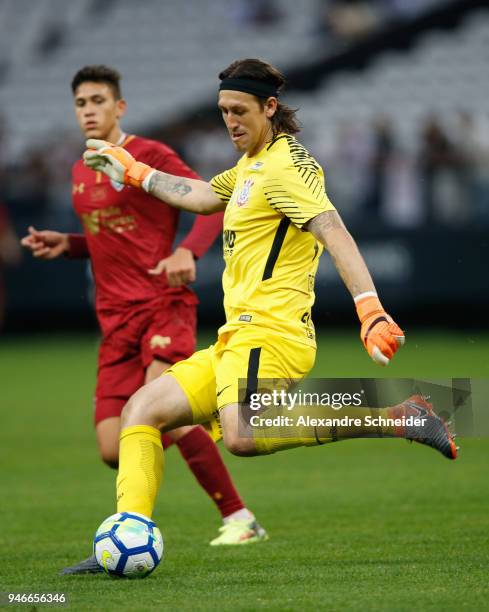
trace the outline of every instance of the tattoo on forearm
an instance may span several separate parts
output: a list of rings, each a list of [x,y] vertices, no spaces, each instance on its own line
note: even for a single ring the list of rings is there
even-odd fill
[[[155,195],[175,194],[183,197],[192,191],[192,187],[187,179],[159,172],[155,172],[151,178],[150,183],[150,192]]]
[[[344,227],[343,222],[335,210],[324,212],[313,218],[307,225],[307,229],[316,237],[325,236],[330,230]]]

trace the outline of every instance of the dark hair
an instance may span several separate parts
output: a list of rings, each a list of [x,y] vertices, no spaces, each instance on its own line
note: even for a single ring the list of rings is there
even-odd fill
[[[105,65],[91,65],[81,68],[74,76],[71,83],[71,88],[74,95],[80,84],[87,82],[107,83],[112,90],[115,99],[117,100],[121,99],[120,81],[121,77],[118,71]]]
[[[270,64],[259,59],[244,59],[235,61],[219,74],[219,79],[222,80],[226,78],[237,78],[250,79],[269,84],[275,86],[278,92],[282,90],[286,82],[285,76],[277,69]],[[296,117],[296,109],[293,109],[278,101],[277,110],[271,119],[273,134],[274,136],[281,132],[289,134],[294,134],[300,131],[300,125]],[[261,97],[255,96],[258,100],[263,108],[267,99]]]

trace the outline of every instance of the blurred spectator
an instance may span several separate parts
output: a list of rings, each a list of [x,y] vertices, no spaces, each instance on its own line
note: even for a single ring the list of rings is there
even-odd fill
[[[186,135],[186,139],[180,147],[183,157],[205,180],[209,180],[224,169],[232,167],[237,161],[237,156],[229,145],[229,137],[223,125],[207,121],[201,124],[198,129],[195,129]]]
[[[48,206],[48,190],[50,175],[49,169],[45,157],[45,152],[33,150],[26,154],[25,159],[18,160],[16,164],[7,168],[6,174],[7,178],[5,188],[6,199],[9,203],[16,217],[24,214],[33,215],[43,214]]]
[[[455,224],[467,220],[468,214],[468,192],[466,179],[466,169],[467,161],[462,153],[449,138],[439,120],[434,116],[430,116],[424,122],[421,129],[421,139],[419,157],[420,177],[422,181],[423,195],[423,203],[426,221],[430,223],[442,222]]]
[[[6,154],[7,132],[7,124],[4,116],[0,113],[0,178],[1,176],[2,170],[5,164],[6,160]]]
[[[21,259],[21,250],[18,237],[17,237],[10,221],[6,207],[0,202],[0,331],[3,326],[5,306],[5,292],[3,280],[2,269],[4,265],[17,265]]]
[[[41,56],[47,56],[51,55],[58,50],[63,43],[66,33],[65,24],[53,22],[46,25],[44,30],[42,31],[40,39],[37,46],[37,53]]]
[[[345,119],[336,124],[336,136],[330,158],[320,160],[325,166],[327,184],[326,185],[329,196],[347,222],[353,225],[361,221],[362,211],[362,198],[368,188],[369,180],[369,168],[371,153],[371,141],[368,129],[357,122]]]
[[[257,27],[273,25],[279,22],[283,16],[282,13],[275,0],[235,0],[231,10],[231,17],[239,24],[251,25]]]
[[[354,43],[378,29],[386,26],[395,22],[411,20],[423,13],[447,2],[447,0],[319,0],[316,17],[313,28],[316,33],[320,34],[323,38],[322,42],[328,44],[332,47]]]
[[[384,7],[389,17],[401,19],[413,19],[422,13],[441,5],[447,3],[447,0],[383,0]]]
[[[327,38],[327,42],[334,45],[340,45],[346,43],[354,43],[367,35],[377,27],[381,21],[381,11],[378,2],[363,0],[332,0],[328,2],[321,1],[318,12],[319,33],[323,33]]]
[[[371,129],[371,150],[368,171],[369,176],[367,189],[363,207],[364,211],[371,217],[379,218],[381,210],[384,206],[387,176],[391,168],[395,152],[395,140],[392,123],[386,116],[379,116],[373,121]]]
[[[72,188],[71,179],[71,169],[74,162],[80,157],[83,150],[83,144],[78,134],[69,130],[57,132],[45,146],[50,152],[48,189],[47,193],[48,201],[47,216],[53,215],[58,228],[60,227],[60,218],[66,217],[75,218],[72,214],[71,193]],[[50,225],[49,219],[45,220],[46,225]]]
[[[489,223],[489,122],[487,117],[476,119],[469,113],[465,111],[459,111],[452,132],[455,143],[465,163],[463,167],[464,177],[467,184],[468,195],[470,202],[470,216],[476,222]]]
[[[421,198],[419,179],[415,162],[411,156],[399,149],[392,157],[386,170],[385,176],[384,197],[381,213],[383,222],[390,226],[407,228],[419,226],[423,220],[423,212]]]

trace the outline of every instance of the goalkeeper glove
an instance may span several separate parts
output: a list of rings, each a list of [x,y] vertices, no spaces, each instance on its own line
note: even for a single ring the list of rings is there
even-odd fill
[[[90,139],[85,142],[88,149],[83,155],[84,164],[96,171],[100,171],[104,173],[112,179],[122,184],[127,184],[135,187],[142,188],[148,191],[150,178],[155,170],[146,164],[136,161],[134,157],[122,147],[115,146],[106,141],[94,139]]]
[[[382,306],[376,294],[372,292],[366,292],[356,297],[355,301],[357,313],[361,323],[361,330],[360,337],[367,351],[373,360],[379,365],[385,366],[388,365],[398,348],[403,345],[405,340],[404,333],[385,311]]]

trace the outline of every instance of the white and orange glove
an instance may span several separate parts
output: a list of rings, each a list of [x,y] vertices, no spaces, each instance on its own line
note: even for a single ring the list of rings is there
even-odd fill
[[[398,348],[404,344],[405,340],[404,333],[388,314],[384,310],[377,296],[374,292],[366,292],[359,295],[355,298],[355,302],[357,313],[361,323],[361,330],[360,337],[367,351],[373,360],[379,365],[384,366],[388,365]]]
[[[155,170],[146,164],[139,162],[127,151],[121,147],[113,145],[106,141],[95,139],[90,139],[86,141],[87,149],[83,155],[84,164],[91,169],[105,173],[110,178],[120,183],[134,186],[148,191],[150,178]]]

